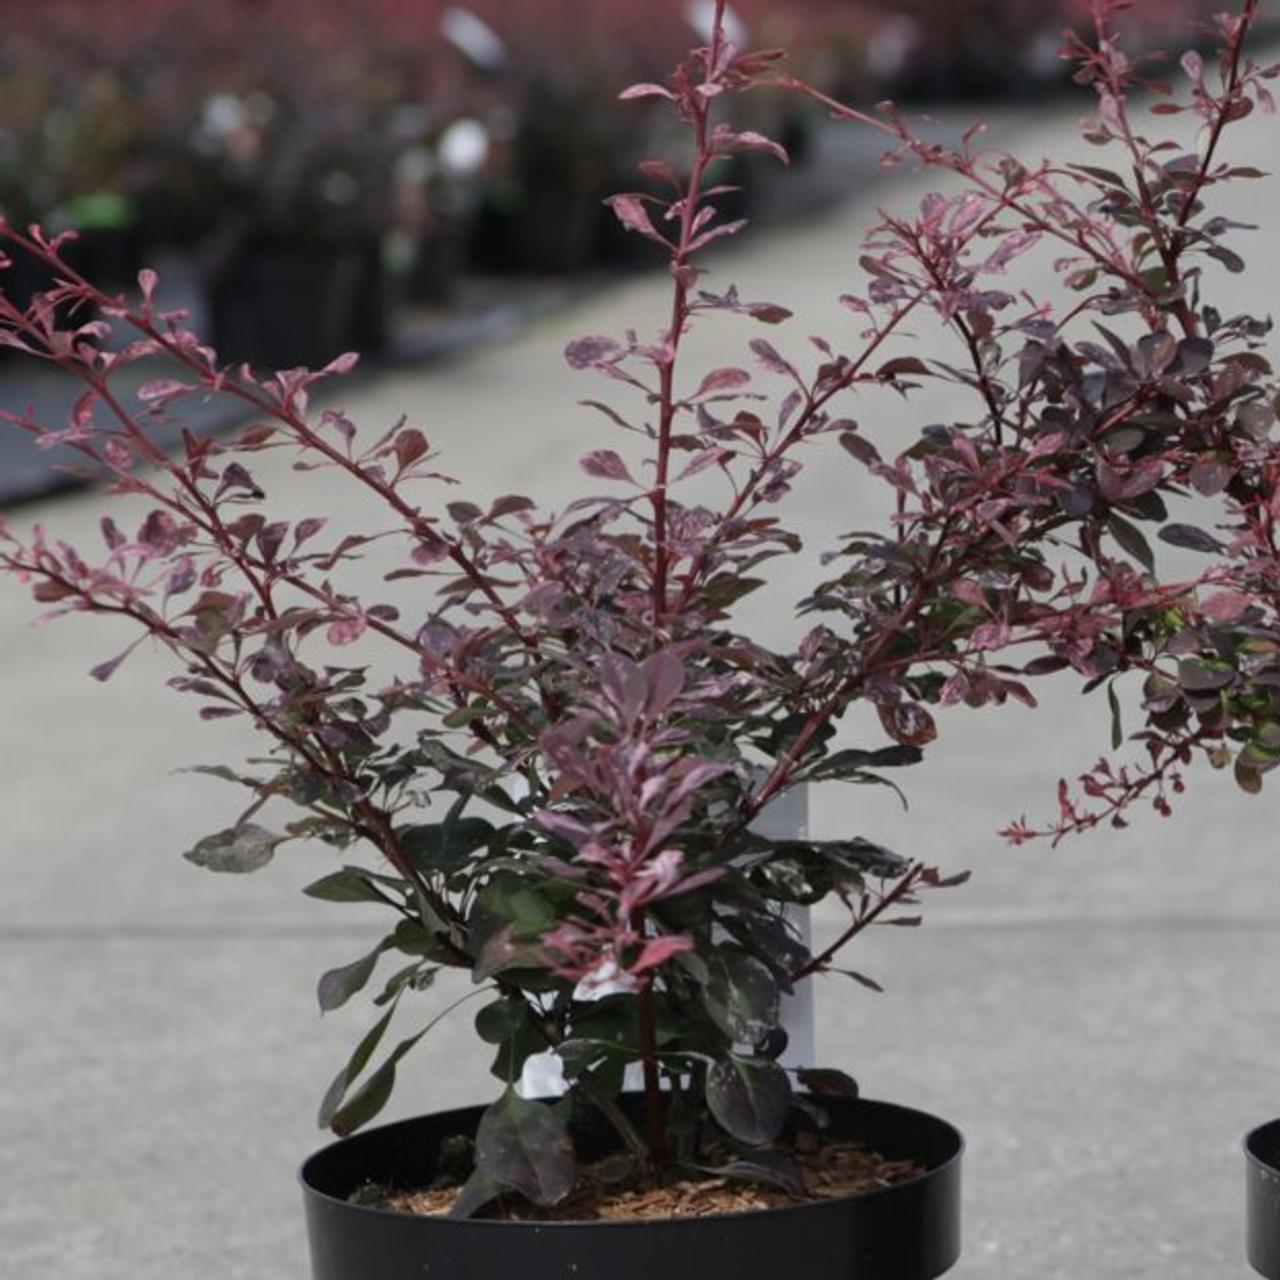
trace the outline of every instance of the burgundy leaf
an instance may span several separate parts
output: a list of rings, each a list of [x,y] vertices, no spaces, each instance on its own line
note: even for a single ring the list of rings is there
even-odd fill
[[[428,443],[422,432],[413,427],[400,432],[394,439],[394,448],[400,470],[405,470],[428,452]]]
[[[150,513],[139,530],[137,541],[151,553],[158,556],[164,556],[172,553],[180,542],[180,530],[176,521],[168,512],[157,510]]]
[[[775,304],[763,302],[747,304],[745,309],[748,315],[762,323],[769,324],[779,324],[790,318],[793,314],[788,308]]]

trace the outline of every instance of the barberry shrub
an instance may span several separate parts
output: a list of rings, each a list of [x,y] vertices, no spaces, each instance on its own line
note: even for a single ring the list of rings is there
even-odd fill
[[[923,141],[892,111],[866,117],[795,80],[780,54],[734,48],[717,4],[712,36],[661,83],[634,85],[623,97],[666,103],[690,136],[687,162],[643,165],[643,189],[612,197],[613,213],[668,263],[672,308],[659,333],[585,336],[567,348],[568,365],[605,388],[589,405],[616,435],[581,458],[585,493],[558,512],[515,493],[469,501],[448,493],[425,433],[404,422],[370,439],[339,409],[308,413],[308,392],[354,362],[263,377],[229,366],[154,301],[155,276],[144,271],[139,299],[105,295],[63,261],[62,241],[8,227],[5,238],[48,265],[55,283],[24,309],[0,299],[0,339],[75,375],[85,387],[64,427],[8,415],[45,444],[68,444],[149,511],[129,532],[104,516],[100,552],[0,530],[0,563],[57,614],[122,614],[178,662],[173,687],[198,699],[202,719],[244,716],[273,744],[273,768],[218,771],[251,793],[246,813],[186,855],[212,871],[255,871],[285,842],[324,841],[350,858],[307,890],[317,899],[383,904],[395,926],[367,954],[321,977],[321,1008],[341,1006],[380,974],[379,1017],[324,1096],[320,1120],[345,1134],[376,1115],[428,1023],[383,1052],[389,1026],[445,966],[466,969],[489,998],[475,1019],[506,1089],[482,1121],[464,1214],[504,1190],[553,1204],[576,1180],[564,1109],[521,1097],[514,1087],[530,1054],[555,1052],[574,1104],[602,1110],[647,1176],[706,1161],[706,1143],[752,1152],[776,1146],[797,1095],[780,1063],[779,999],[797,983],[847,966],[843,948],[872,924],[911,924],[921,891],[949,881],[856,832],[834,841],[765,838],[752,825],[771,800],[798,786],[870,782],[922,758],[941,707],[1033,700],[1036,678],[1072,670],[1085,685],[1141,680],[1146,718],[1134,761],[1101,763],[1049,824],[1014,823],[1011,840],[1093,827],[1147,796],[1163,811],[1193,755],[1230,767],[1250,792],[1280,758],[1280,628],[1276,619],[1277,383],[1262,350],[1269,321],[1219,311],[1209,300],[1216,270],[1242,271],[1237,225],[1212,210],[1220,186],[1260,176],[1223,158],[1229,126],[1272,100],[1245,43],[1259,4],[1216,19],[1219,59],[1183,58],[1180,87],[1149,85],[1113,33],[1118,0],[1097,0],[1094,39],[1066,48],[1098,100],[1084,134],[1107,158],[1093,165],[1038,163]],[[703,252],[743,229],[718,217],[719,167],[744,150],[787,159],[777,143],[728,121],[725,101],[768,88],[801,93],[888,136],[895,156],[949,171],[960,183],[871,229],[847,305],[859,336],[807,339],[784,305],[706,281]],[[893,521],[826,550],[834,577],[797,604],[816,621],[793,652],[772,649],[736,625],[736,606],[803,549],[784,518],[805,455],[864,469],[893,494]],[[340,473],[384,514],[376,528],[336,530],[327,516],[279,519],[252,466],[265,449]],[[857,425],[861,392],[953,386],[956,419],[914,432]],[[237,401],[252,424],[225,441],[188,434],[170,457],[155,434],[191,397]],[[746,340],[740,365],[689,371],[680,357],[689,329],[718,319],[792,336]],[[848,910],[847,927],[816,953],[793,932],[786,909],[831,898]],[[1024,254],[1054,252],[1060,295],[1033,299],[1009,282]],[[858,703],[875,707],[884,738],[835,750],[835,724]],[[1175,581],[1160,575],[1153,541],[1203,552],[1203,570]],[[956,352],[946,360],[888,351],[930,323]],[[1196,153],[1153,133],[1165,117],[1193,113],[1203,132]],[[362,581],[360,555],[375,542],[397,555],[385,586]],[[645,1106],[619,1105],[625,1068],[641,1065]],[[133,396],[119,390],[123,369],[165,363]],[[786,1180],[786,1154],[732,1165]],[[1169,515],[1172,500],[1208,511],[1195,525]],[[802,1080],[819,1091],[848,1083],[821,1070]],[[305,812],[280,826],[269,816],[284,803]],[[93,670],[107,680],[126,654]]]

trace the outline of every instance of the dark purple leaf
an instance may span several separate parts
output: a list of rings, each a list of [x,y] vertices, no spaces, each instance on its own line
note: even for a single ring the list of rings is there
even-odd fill
[[[1234,682],[1236,677],[1235,669],[1229,664],[1220,660],[1191,657],[1182,659],[1179,665],[1178,681],[1183,690],[1193,693],[1212,692],[1226,687]]]
[[[204,838],[183,855],[185,859],[203,868],[220,873],[246,873],[256,871],[269,863],[282,838],[253,823],[243,823],[237,826]]]
[[[870,467],[879,465],[883,462],[881,456],[873,443],[863,436],[847,430],[841,434],[839,438],[841,446],[852,456],[865,466]]]
[[[100,526],[105,543],[111,551],[117,550],[125,544],[126,540],[125,536],[119,529],[112,518],[107,515],[101,518]]]
[[[476,1169],[501,1185],[515,1189],[535,1204],[552,1205],[562,1200],[572,1188],[576,1177],[576,1158],[565,1122],[551,1105],[522,1098],[509,1088],[502,1098],[487,1109],[481,1118],[476,1134]]]
[[[1239,274],[1244,272],[1246,265],[1244,260],[1240,255],[1220,244],[1215,244],[1203,250],[1207,255],[1222,263],[1230,273]]]
[[[467,501],[456,501],[448,504],[446,509],[451,518],[459,524],[469,524],[482,518],[484,514],[483,510],[475,504]]]
[[[760,1046],[779,1023],[780,997],[777,983],[767,966],[744,951],[728,946],[718,948],[706,959],[708,976],[703,991],[703,1002],[712,1020],[736,1045]]]
[[[859,1097],[859,1087],[855,1079],[844,1072],[836,1069],[809,1068],[798,1071],[797,1082],[811,1093],[819,1096],[855,1099]]]
[[[1225,549],[1224,544],[1211,534],[1194,526],[1178,523],[1165,526],[1158,531],[1158,538],[1171,545],[1210,554],[1220,552]]]
[[[892,380],[904,375],[920,375],[927,374],[928,370],[923,361],[913,356],[903,356],[889,360],[877,370],[877,376],[883,379]]]
[[[769,1152],[761,1151],[746,1159],[740,1159],[719,1167],[707,1167],[705,1171],[717,1177],[735,1179],[777,1187],[800,1200],[806,1200],[808,1195],[800,1165],[795,1159],[780,1152]]]
[[[762,323],[774,325],[781,323],[790,318],[793,314],[790,310],[780,305],[765,302],[746,304],[745,310],[747,314],[754,319]]]
[[[775,1062],[730,1056],[716,1062],[707,1075],[706,1094],[708,1107],[719,1124],[732,1136],[749,1145],[762,1146],[776,1141],[785,1128],[792,1097],[790,1084],[785,1072]]]
[[[1155,567],[1153,552],[1144,534],[1133,524],[1113,512],[1108,518],[1107,525],[1109,531],[1124,551],[1135,559],[1150,572],[1154,573]]]
[[[796,370],[771,344],[763,339],[752,339],[749,345],[751,349],[763,366],[771,372],[788,376],[794,378],[798,377]]]
[[[313,517],[299,521],[294,530],[294,544],[296,548],[319,532],[327,523],[326,519]]]
[[[535,505],[532,500],[521,495],[510,494],[499,497],[492,505],[488,514],[488,519],[495,520],[513,514],[534,509]]]
[[[1209,339],[1195,337],[1181,339],[1177,345],[1177,359],[1174,370],[1183,377],[1194,377],[1205,371],[1211,364],[1215,350],[1214,344]]]
[[[137,641],[115,657],[94,666],[89,673],[93,679],[105,683],[111,678],[122,664],[131,654],[137,646]]]
[[[381,944],[370,953],[351,963],[325,972],[319,980],[317,987],[317,998],[321,1012],[329,1012],[340,1007],[366,986],[375,969],[383,948]]]

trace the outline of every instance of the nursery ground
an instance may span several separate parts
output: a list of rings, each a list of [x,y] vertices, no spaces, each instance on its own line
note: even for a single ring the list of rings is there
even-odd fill
[[[1041,687],[1041,709],[954,714],[929,762],[904,778],[913,807],[904,815],[887,789],[848,788],[814,798],[817,835],[863,834],[974,875],[972,884],[927,901],[924,929],[881,931],[850,960],[886,985],[883,997],[830,979],[819,993],[821,1059],[855,1073],[867,1095],[921,1105],[953,1118],[968,1135],[965,1253],[955,1280],[1221,1280],[1246,1274],[1241,1254],[1242,1132],[1280,1111],[1280,882],[1274,781],[1258,799],[1235,794],[1228,777],[1196,775],[1173,820],[1139,812],[1131,828],[1058,847],[1005,848],[993,833],[1019,814],[1052,816],[1056,779],[1087,766],[1105,746],[1110,726],[1101,694],[1084,702],[1070,679]],[[0,593],[0,1062],[0,1239],[6,1274],[36,1280],[300,1280],[307,1268],[294,1166],[323,1137],[312,1126],[318,1096],[367,1020],[357,1008],[319,1020],[311,991],[318,973],[367,951],[377,920],[301,897],[296,889],[335,865],[329,851],[283,849],[275,866],[248,880],[208,877],[177,855],[234,816],[238,796],[177,766],[235,759],[255,748],[234,724],[204,724],[163,686],[164,658],[143,651],[104,687],[84,673],[126,642],[117,628],[52,624],[32,634],[33,605],[10,583]],[[554,503],[581,483],[575,458],[601,441],[601,426],[574,402],[610,389],[565,370],[557,354],[573,335],[658,327],[665,313],[663,280],[636,278],[536,325],[515,342],[424,373],[397,372],[354,388],[346,409],[372,432],[408,410],[471,492],[527,492]],[[799,229],[769,231],[718,259],[719,284],[739,280],[745,296],[782,301],[803,317],[771,338],[799,354],[807,333],[854,341],[853,320],[834,296],[857,287],[857,232],[873,211],[857,201]],[[391,1115],[475,1101],[497,1089],[463,1009],[406,1060]],[[802,484],[804,534],[811,549],[883,516],[885,499],[849,461],[820,454]],[[1244,277],[1213,276],[1224,315],[1248,305],[1265,313],[1280,281],[1280,238],[1257,236]],[[359,513],[327,474],[296,475],[282,462],[257,474],[290,515]],[[925,393],[906,408],[889,396],[849,406],[870,434],[902,438],[953,411],[946,393]],[[98,499],[82,492],[26,508],[21,514],[86,545],[96,537]],[[745,611],[749,625],[777,639],[794,630],[778,603],[821,573],[806,557],[784,593],[762,595]],[[724,322],[694,343],[709,362],[741,364],[751,330]],[[1258,120],[1235,134],[1235,160],[1267,167],[1275,158],[1274,121]],[[1066,146],[1075,111],[1046,112],[1022,141],[1034,153]],[[1255,183],[1230,198],[1224,213],[1274,208],[1275,185]],[[907,206],[936,183],[919,177],[877,196]],[[1023,282],[1036,293],[1050,274],[1049,255],[1029,261]],[[849,744],[875,741],[869,726],[848,726]],[[953,353],[921,326],[929,356]]]

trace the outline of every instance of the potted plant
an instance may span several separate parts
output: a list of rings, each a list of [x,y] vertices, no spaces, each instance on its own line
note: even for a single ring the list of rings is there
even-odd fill
[[[368,952],[320,977],[321,1009],[340,1007],[374,980],[379,1017],[324,1095],[320,1120],[343,1137],[302,1170],[317,1278],[366,1276],[491,1275],[518,1251],[529,1275],[699,1273],[711,1262],[760,1278],[800,1259],[815,1280],[864,1274],[895,1280],[941,1275],[957,1257],[960,1136],[944,1120],[860,1097],[849,1075],[813,1064],[783,1067],[782,996],[823,973],[851,974],[844,949],[874,924],[911,925],[923,891],[959,881],[853,831],[831,840],[766,835],[757,822],[772,802],[802,786],[885,783],[936,737],[935,708],[1033,700],[1031,682],[1062,671],[1109,689],[1116,749],[1124,742],[1117,681],[1142,680],[1140,763],[1099,763],[1048,824],[1013,823],[1013,842],[1089,829],[1146,799],[1164,814],[1193,756],[1231,767],[1248,792],[1280,758],[1280,634],[1275,615],[1276,391],[1260,321],[1213,308],[1208,267],[1241,268],[1228,221],[1206,210],[1215,184],[1249,176],[1219,158],[1228,125],[1269,101],[1263,70],[1242,51],[1258,3],[1220,19],[1218,80],[1190,56],[1183,95],[1165,88],[1157,112],[1200,114],[1210,142],[1194,157],[1134,128],[1135,65],[1112,37],[1113,0],[1098,0],[1095,43],[1069,46],[1100,106],[1085,136],[1122,151],[1132,174],[937,147],[892,114],[867,118],[794,80],[779,55],[734,49],[717,3],[710,36],[667,80],[625,92],[672,107],[692,137],[687,179],[660,162],[644,169],[656,189],[610,198],[620,224],[661,251],[671,271],[672,311],[658,337],[588,335],[568,346],[568,363],[628,397],[588,402],[634,447],[586,452],[587,493],[557,513],[520,494],[451,499],[426,436],[405,421],[370,440],[336,407],[308,415],[309,391],[355,359],[263,377],[229,366],[153,302],[155,275],[141,274],[141,300],[105,295],[63,261],[61,242],[7,227],[5,239],[47,264],[58,282],[26,309],[0,298],[0,337],[77,375],[86,387],[63,429],[11,414],[16,425],[91,458],[142,508],[131,532],[105,517],[101,554],[0,527],[0,562],[56,613],[123,614],[179,661],[172,686],[201,700],[201,718],[247,717],[273,744],[270,761],[212,771],[249,794],[236,824],[195,843],[187,858],[215,872],[254,872],[288,841],[325,842],[351,859],[308,889],[320,900],[381,904],[393,926]],[[722,101],[772,85],[885,132],[898,154],[957,172],[965,184],[871,230],[862,261],[866,291],[843,299],[863,332],[852,351],[815,335],[812,357],[754,336],[741,364],[689,372],[681,358],[689,329],[713,316],[744,325],[785,326],[787,308],[707,281],[702,251],[742,229],[717,218],[716,168],[742,151],[784,157],[776,143],[724,121]],[[828,579],[800,601],[816,622],[791,650],[737,629],[734,607],[802,549],[781,516],[804,458],[827,443],[888,485],[892,519],[828,550]],[[470,972],[502,1094],[493,1105],[354,1133],[377,1114],[432,1020],[385,1048],[389,1028],[447,966]],[[329,529],[327,517],[273,518],[257,453],[280,449],[341,474],[382,514],[374,529]],[[927,378],[955,385],[958,418],[897,441],[846,416],[857,402],[910,391]],[[155,446],[150,427],[191,397],[229,396],[250,410],[253,424],[225,443],[189,435],[175,458]],[[1053,251],[1069,305],[1017,296],[1004,276],[1022,254]],[[788,909],[834,896],[848,923],[830,944],[813,947],[789,924]],[[956,359],[925,362],[902,341],[932,313],[955,341]],[[1143,524],[1172,546],[1208,555],[1207,567],[1162,576]],[[112,385],[122,367],[162,357],[173,366],[126,401]],[[1229,530],[1220,537],[1170,511],[1194,494],[1217,502]],[[562,1098],[528,1097],[525,1065],[549,1055],[564,1083]],[[875,740],[838,745],[835,726],[853,709],[873,710]],[[357,585],[363,558],[384,551],[387,573]],[[93,669],[108,680],[131,649]],[[112,326],[137,340],[103,347]]]

